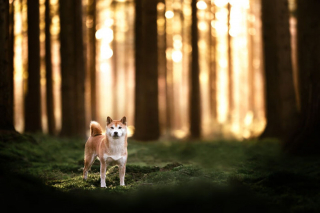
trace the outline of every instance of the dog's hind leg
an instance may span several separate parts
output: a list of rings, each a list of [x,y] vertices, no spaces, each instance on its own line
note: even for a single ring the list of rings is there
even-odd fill
[[[94,154],[86,154],[85,156],[84,163],[83,178],[85,180],[87,180],[88,175],[88,171],[89,171],[92,165],[96,158],[96,155]]]

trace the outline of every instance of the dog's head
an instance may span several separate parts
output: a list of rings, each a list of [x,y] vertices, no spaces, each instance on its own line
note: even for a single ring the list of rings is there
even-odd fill
[[[107,135],[110,137],[115,138],[119,138],[125,136],[127,132],[126,119],[125,115],[121,120],[112,120],[108,115],[106,122],[107,122],[106,131]]]

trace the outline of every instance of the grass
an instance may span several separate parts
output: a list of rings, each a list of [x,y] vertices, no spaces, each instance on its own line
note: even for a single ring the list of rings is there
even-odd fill
[[[169,209],[174,210],[185,210],[197,212],[212,210],[231,212],[247,211],[252,212],[320,212],[320,159],[316,157],[296,157],[283,154],[280,149],[279,142],[275,140],[249,141],[176,141],[140,142],[129,139],[127,172],[125,179],[126,187],[119,186],[118,167],[114,166],[108,168],[106,182],[108,188],[100,188],[99,162],[97,159],[92,167],[87,181],[82,181],[83,155],[85,140],[70,138],[51,137],[44,135],[32,135],[0,134],[0,181],[2,188],[0,195],[3,204],[14,210],[37,209],[50,206],[49,211],[65,211],[104,210],[131,211],[135,209],[142,211],[162,212]]]

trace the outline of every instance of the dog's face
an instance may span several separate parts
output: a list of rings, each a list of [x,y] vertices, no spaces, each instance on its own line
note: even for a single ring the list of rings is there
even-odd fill
[[[107,124],[106,131],[107,135],[113,138],[119,138],[125,136],[127,132],[126,123],[126,117],[124,117],[120,120],[113,120],[109,117],[107,117]]]

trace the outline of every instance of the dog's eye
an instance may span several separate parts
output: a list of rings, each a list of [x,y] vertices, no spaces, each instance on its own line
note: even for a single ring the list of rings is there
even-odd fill
[[[114,129],[114,127],[111,127],[111,129]]]
[[[122,127],[119,127],[120,130]]]

